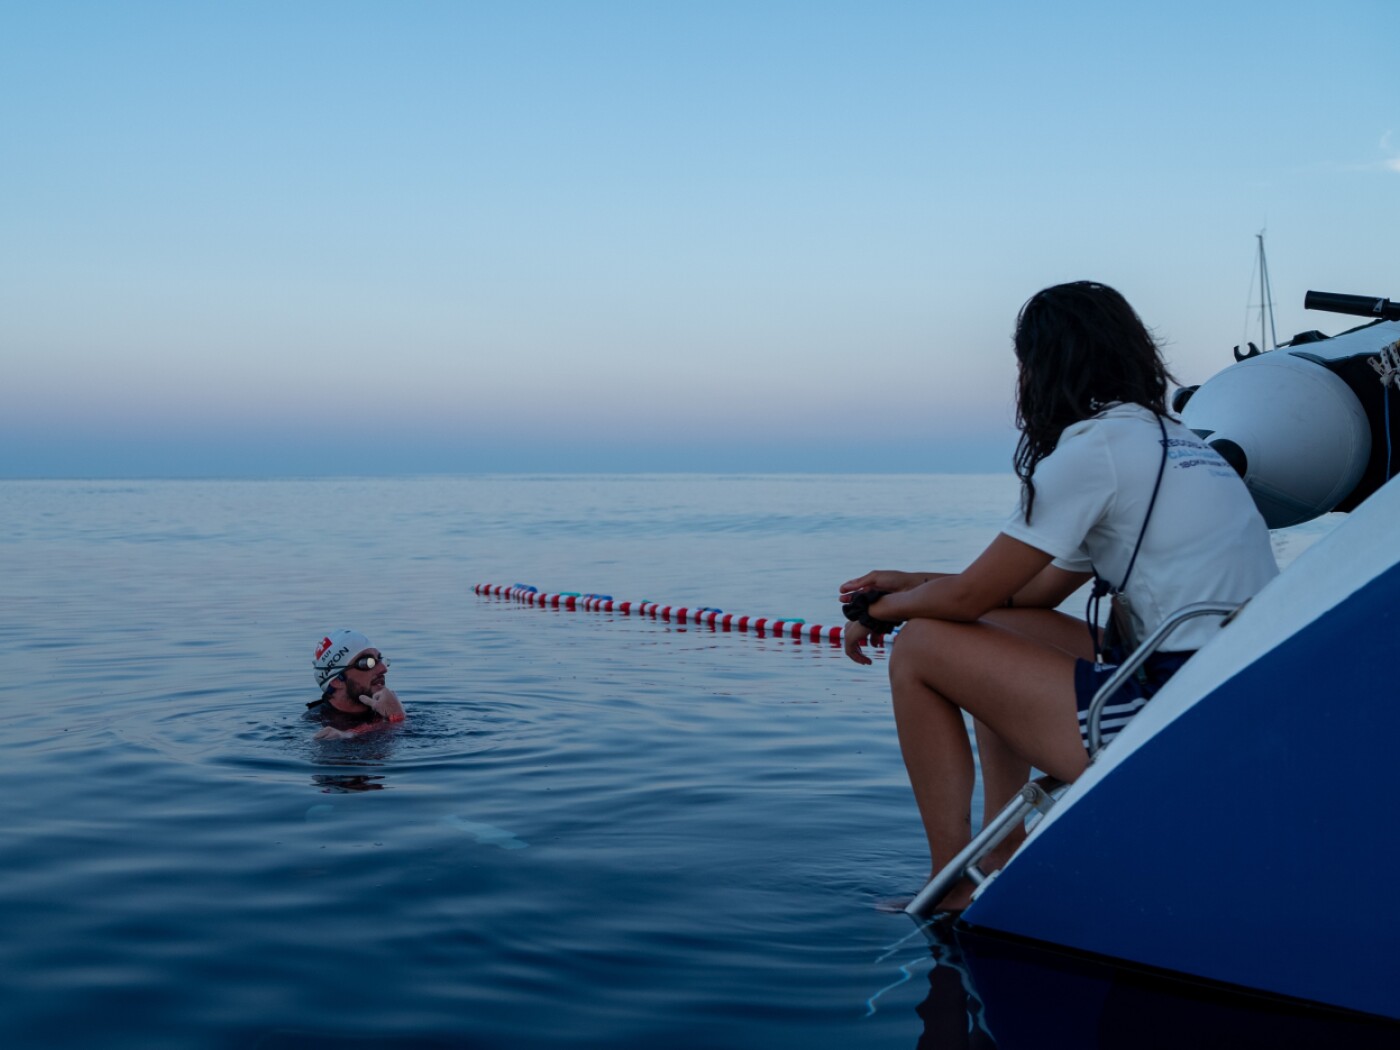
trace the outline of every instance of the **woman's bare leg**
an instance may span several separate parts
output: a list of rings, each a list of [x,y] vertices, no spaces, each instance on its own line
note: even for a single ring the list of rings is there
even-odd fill
[[[974,720],[974,726],[983,784],[983,804],[982,827],[997,816],[1029,780],[1031,766],[985,723]],[[1024,824],[1018,824],[1005,838],[979,865],[983,872],[989,873],[1002,867],[1026,838]]]
[[[917,678],[903,674],[892,656],[891,669],[893,708],[902,755],[927,837],[933,872],[970,842],[970,809],[975,777],[971,746],[961,711]]]
[[[983,827],[999,814],[1029,780],[1032,767],[984,722],[974,721],[983,785]],[[1091,659],[1093,655],[1091,641],[1083,621],[1063,614],[1032,609],[996,610],[984,618],[983,622],[1063,650],[1072,657]],[[1005,865],[1027,836],[1023,824],[1014,828],[1000,844],[981,863],[982,870],[989,873]]]
[[[906,625],[891,653],[890,672],[895,716],[905,763],[924,825],[934,872],[969,841],[973,771],[970,744],[960,711],[967,710],[995,735],[992,777],[998,794],[1021,765],[1032,764],[1064,780],[1075,780],[1088,761],[1078,731],[1073,685],[1074,656],[1059,647],[994,624],[915,620]],[[955,888],[941,904],[946,908],[965,906],[972,888],[965,883]],[[1020,756],[1014,768],[1007,755]]]

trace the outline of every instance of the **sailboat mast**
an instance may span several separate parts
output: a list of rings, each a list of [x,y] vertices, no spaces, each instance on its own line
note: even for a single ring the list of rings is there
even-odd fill
[[[1261,349],[1269,350],[1277,346],[1277,333],[1274,321],[1272,291],[1268,273],[1264,242],[1264,230],[1256,235],[1258,241],[1259,267],[1261,278],[1261,311],[1260,322],[1261,330],[1260,343]],[[1271,340],[1266,336],[1266,320],[1269,332],[1273,335]]]

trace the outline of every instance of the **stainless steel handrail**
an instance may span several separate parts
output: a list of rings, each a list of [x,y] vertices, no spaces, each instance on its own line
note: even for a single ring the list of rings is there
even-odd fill
[[[1101,725],[1102,713],[1110,696],[1155,653],[1175,628],[1192,619],[1208,615],[1218,615],[1226,618],[1222,626],[1242,607],[1241,603],[1224,604],[1204,601],[1183,607],[1165,619],[1108,678],[1095,694],[1088,711],[1087,730],[1090,756],[1096,755],[1103,746]]]
[[[988,878],[975,865],[1006,837],[1018,823],[1023,823],[1033,810],[1046,814],[1054,804],[1053,792],[1063,787],[1063,783],[1046,774],[1025,785],[992,821],[987,824],[976,837],[932,878],[903,910],[918,920],[927,917],[958,881],[967,876],[978,886]]]

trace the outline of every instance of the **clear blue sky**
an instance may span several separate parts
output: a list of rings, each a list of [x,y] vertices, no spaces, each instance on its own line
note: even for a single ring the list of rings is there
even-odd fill
[[[1345,320],[1300,309],[1306,288],[1400,296],[1400,67],[1389,0],[1152,3],[745,2],[90,2],[2,0],[0,13],[0,477],[609,470],[1006,470],[1013,441],[1009,335],[1019,303],[1043,285],[1086,276],[1117,285],[1157,331],[1182,382],[1204,380],[1245,336],[1256,233],[1266,226],[1280,333],[1347,328]]]

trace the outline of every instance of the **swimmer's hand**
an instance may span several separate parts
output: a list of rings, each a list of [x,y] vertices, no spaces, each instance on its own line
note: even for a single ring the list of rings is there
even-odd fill
[[[349,739],[355,735],[353,732],[340,730],[333,727],[328,726],[321,729],[311,738],[316,741],[323,740],[332,740]]]
[[[402,722],[406,717],[404,708],[395,693],[386,687],[367,697],[360,697],[361,701],[382,717],[391,722]]]

